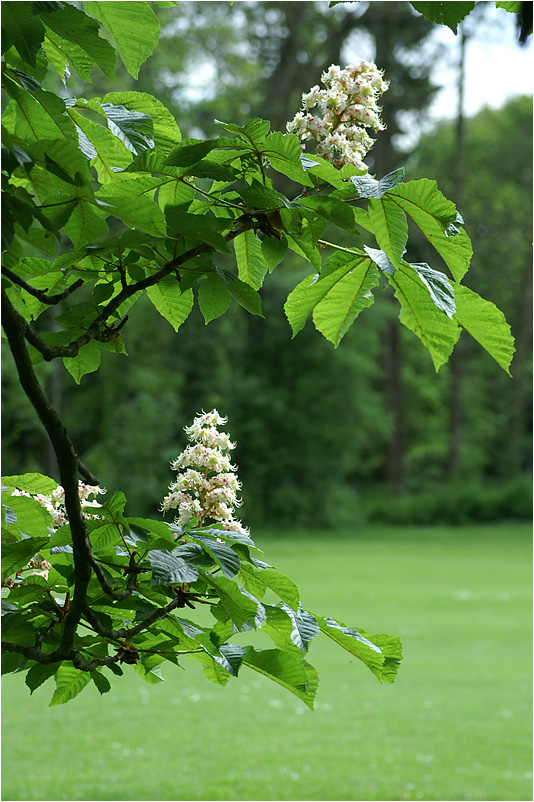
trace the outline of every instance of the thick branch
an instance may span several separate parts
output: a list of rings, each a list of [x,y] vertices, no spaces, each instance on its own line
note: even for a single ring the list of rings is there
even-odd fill
[[[144,630],[176,608],[184,607],[185,603],[182,593],[178,593],[174,599],[164,607],[158,608],[143,619],[136,626],[129,628],[123,628],[116,630],[110,630],[103,626],[90,608],[87,603],[84,608],[84,613],[88,621],[98,634],[111,640],[130,640]]]
[[[48,295],[46,291],[35,288],[26,282],[9,268],[3,267],[1,272],[14,283],[18,284],[21,288],[43,303],[50,305],[54,305],[65,299],[77,289],[83,285],[84,281],[80,279],[75,282],[64,291],[53,295]]]

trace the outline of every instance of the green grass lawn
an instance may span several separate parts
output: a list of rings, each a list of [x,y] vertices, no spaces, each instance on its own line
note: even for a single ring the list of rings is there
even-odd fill
[[[132,669],[102,698],[92,686],[68,705],[47,708],[54,688],[52,679],[30,696],[20,677],[11,674],[3,679],[2,800],[15,800],[532,800],[531,721],[531,534],[529,526],[505,525],[490,527],[367,530],[357,533],[255,533],[256,542],[266,551],[266,559],[298,583],[305,607],[375,633],[399,634],[404,644],[404,661],[394,686],[381,685],[363,664],[322,637],[311,643],[310,660],[319,669],[320,681],[315,713],[286,691],[247,668],[224,689],[205,680],[200,665],[185,659],[185,671],[169,666],[163,683],[148,686]]]

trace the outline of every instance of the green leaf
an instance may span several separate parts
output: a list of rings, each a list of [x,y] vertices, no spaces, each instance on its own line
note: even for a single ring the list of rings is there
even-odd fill
[[[249,230],[235,237],[234,244],[239,277],[243,281],[248,284],[256,290],[261,287],[268,268],[263,258],[260,241],[254,232]]]
[[[412,2],[411,5],[429,21],[448,26],[456,35],[459,24],[475,7],[475,2],[457,2]]]
[[[204,548],[217,562],[220,566],[225,576],[229,579],[235,577],[239,570],[240,566],[240,560],[236,552],[224,543],[220,543],[216,538],[207,537],[194,532],[189,532],[188,537],[202,544]]]
[[[128,71],[134,78],[138,77],[139,67],[151,54],[157,44],[160,31],[159,23],[154,13],[146,2],[130,2],[126,5],[122,2],[115,2],[108,0],[104,2],[84,2],[84,10],[102,23],[112,34],[122,59]]]
[[[242,661],[244,665],[263,674],[292,692],[301,699],[312,709],[314,699],[318,685],[317,671],[296,654],[274,649],[257,651],[252,647],[248,647]]]
[[[25,678],[25,682],[30,691],[30,695],[47,680],[55,674],[58,669],[58,663],[44,664],[40,664],[38,663],[31,667],[27,673]]]
[[[115,180],[117,169],[125,169],[132,160],[132,154],[125,146],[108,128],[98,124],[81,114],[74,108],[68,108],[67,113],[76,126],[79,139],[80,148],[87,158],[91,159],[96,169],[99,181],[105,184]]]
[[[427,288],[431,297],[437,308],[444,312],[451,320],[456,310],[454,291],[447,276],[444,274],[431,268],[425,263],[410,263],[410,267],[414,269]]]
[[[53,706],[65,703],[69,701],[79,694],[87,685],[91,679],[91,673],[86,671],[81,671],[66,663],[62,663],[58,669],[55,676],[56,680],[56,688],[49,706]]]
[[[267,265],[270,272],[283,260],[287,252],[288,244],[286,236],[282,234],[280,240],[273,236],[265,238],[261,243],[261,253],[263,258]]]
[[[166,207],[165,216],[169,232],[172,237],[184,236],[195,241],[206,244],[218,251],[227,254],[229,250],[223,237],[220,232],[228,227],[228,221],[204,216],[200,214],[192,214],[171,208]]]
[[[509,326],[502,312],[492,303],[482,298],[467,287],[456,284],[455,288],[456,304],[457,309],[454,318],[496,361],[504,371],[510,375],[509,368],[515,351],[514,340]]]
[[[150,582],[151,585],[167,585],[177,583],[191,583],[196,581],[199,576],[197,569],[191,566],[183,559],[164,549],[161,550],[153,549],[147,553],[149,561],[152,567],[152,576]]]
[[[93,372],[97,370],[100,364],[101,358],[101,352],[94,340],[92,340],[80,348],[77,355],[73,357],[66,357],[62,358],[63,363],[68,371],[73,377],[77,384],[80,384],[81,379],[85,374]]]
[[[222,576],[214,576],[208,575],[206,578],[210,586],[214,588],[221,601],[221,604],[226,614],[233,622],[240,632],[245,624],[253,622],[258,612],[258,603],[254,601],[243,593],[233,581]]]
[[[146,293],[150,300],[156,308],[159,313],[170,322],[176,332],[186,319],[191,311],[194,303],[193,293],[191,289],[181,292],[179,282],[172,276],[167,276],[155,285],[147,288]]]
[[[307,207],[315,210],[330,222],[353,233],[355,232],[355,227],[354,214],[351,208],[340,200],[326,196],[317,195],[299,200],[299,203]]]
[[[217,318],[226,312],[231,300],[231,297],[226,285],[219,275],[213,272],[209,274],[205,280],[201,282],[198,291],[198,300],[199,306],[204,318],[206,325],[212,320]]]
[[[169,153],[181,140],[181,132],[172,113],[159,100],[147,93],[134,91],[108,93],[99,100],[104,104],[122,105],[131,112],[137,112],[148,116],[152,119],[154,147],[163,154]]]
[[[449,226],[457,221],[458,216],[455,205],[446,199],[438,189],[435,181],[427,179],[419,179],[393,188],[388,194],[389,198],[399,205],[412,219],[424,235],[443,258],[456,281],[460,281],[468,269],[472,254],[472,248],[468,235],[462,230],[452,236],[449,232]]]
[[[10,90],[13,100],[6,109],[3,116],[3,122],[9,132],[23,139],[33,142],[63,138],[76,142],[77,138],[75,129],[71,120],[65,113],[65,102],[53,93],[40,90],[31,94],[14,85]]]
[[[234,281],[229,281],[226,285],[228,290],[234,299],[247,311],[251,314],[259,316],[263,318],[264,316],[261,310],[261,299],[259,293],[247,284],[238,279]]]
[[[320,630],[317,621],[313,615],[302,608],[301,604],[299,604],[297,613],[287,604],[281,602],[280,607],[288,616],[292,622],[293,628],[291,635],[292,642],[301,650],[307,651],[309,642],[315,637],[319,635]]]
[[[381,198],[384,194],[403,182],[405,172],[404,168],[399,168],[378,180],[369,175],[359,176],[352,176],[350,180],[361,198]]]
[[[111,685],[107,677],[103,675],[100,671],[96,670],[89,672],[92,680],[96,686],[100,694],[103,695],[111,690]]]
[[[59,73],[62,79],[65,71],[66,62],[86,81],[91,81],[90,72],[95,63],[99,65],[107,77],[115,81],[116,53],[111,44],[99,35],[99,25],[89,15],[69,4],[64,4],[63,8],[41,15],[46,31],[45,50],[49,51],[49,45],[53,46],[61,57],[63,64],[63,68]]]
[[[76,251],[85,245],[95,242],[101,238],[105,237],[109,231],[107,223],[94,211],[94,205],[81,199],[74,208],[67,223],[63,226],[65,232],[71,240]]]
[[[41,20],[33,16],[31,10],[31,4],[27,2],[8,2],[4,1],[2,5],[3,52],[13,44],[23,61],[36,67],[36,57],[44,38],[45,30]]]
[[[323,270],[323,275],[318,279],[314,276],[309,276],[294,289],[287,298],[284,308],[294,336],[302,329],[309,313],[313,311],[313,319],[316,327],[326,338],[337,346],[348,329],[362,310],[373,303],[372,289],[378,284],[378,271],[370,257],[363,253],[354,251],[345,253],[337,252],[326,261]]]
[[[386,194],[377,199],[371,198],[368,204],[369,219],[380,248],[386,253],[397,268],[406,248],[408,236],[408,226],[405,212]]]
[[[20,667],[25,658],[23,655],[16,652],[9,652],[5,651],[2,653],[1,666],[1,675],[3,675],[16,672]],[[17,607],[13,605],[13,606],[16,611]]]
[[[207,139],[209,140],[195,141],[187,140],[173,149],[169,154],[165,162],[166,165],[186,168],[194,166],[201,160],[212,150],[218,146],[218,139]]]
[[[523,3],[519,1],[520,2],[508,2],[505,0],[496,0],[496,8],[502,8],[507,11],[511,13],[520,13],[522,8]]]
[[[165,217],[157,204],[151,197],[144,196],[145,188],[139,184],[139,194],[133,194],[140,179],[132,179],[133,183],[128,187],[129,181],[119,181],[114,184],[108,184],[100,189],[96,196],[103,204],[107,214],[111,214],[126,223],[130,228],[143,231],[157,238],[164,237],[166,233]]]
[[[297,611],[299,606],[300,594],[298,588],[292,580],[276,571],[272,570],[254,571],[249,565],[241,564],[241,574],[246,587],[255,595],[262,598],[267,589],[274,591],[281,599]]]
[[[275,132],[268,135],[261,146],[261,152],[263,156],[267,158],[273,168],[297,182],[306,186],[313,186],[313,182],[304,169],[300,160],[301,149],[299,140],[297,136],[293,134],[283,134],[279,132]]]
[[[57,482],[50,477],[37,473],[27,473],[20,475],[3,476],[1,482],[6,486],[19,489],[34,494],[38,493],[48,495],[52,493],[58,486]]]
[[[459,325],[447,317],[443,312],[438,309],[429,294],[427,286],[423,282],[415,269],[405,262],[401,263],[394,276],[388,275],[388,280],[395,289],[395,296],[401,305],[400,321],[417,336],[429,351],[436,371],[447,361],[461,333]]]
[[[112,133],[120,139],[131,152],[137,155],[148,149],[154,148],[154,141],[153,136],[154,128],[152,119],[148,114],[128,109],[122,105],[116,105],[109,103],[100,103],[106,115],[108,126]]]
[[[316,616],[317,621],[321,631],[349,652],[364,662],[380,681],[384,681],[390,683],[394,681],[395,675],[402,656],[401,645],[398,638],[386,635],[372,636],[365,631],[347,627],[335,619]]]

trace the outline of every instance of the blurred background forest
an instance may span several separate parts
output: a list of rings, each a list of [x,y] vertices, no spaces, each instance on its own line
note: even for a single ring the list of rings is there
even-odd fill
[[[131,359],[109,355],[98,372],[84,376],[80,390],[59,362],[39,367],[54,405],[59,409],[81,456],[109,490],[123,489],[129,500],[129,515],[155,515],[172,475],[168,464],[186,444],[183,429],[202,408],[228,415],[244,498],[243,521],[253,525],[357,526],[364,523],[458,523],[531,517],[532,260],[532,97],[516,96],[500,109],[485,108],[470,118],[457,117],[429,126],[428,110],[436,94],[436,67],[455,58],[458,88],[464,79],[461,55],[474,31],[484,25],[484,2],[468,20],[453,53],[431,35],[435,27],[404,2],[343,3],[329,10],[326,2],[256,2],[187,2],[171,8],[155,8],[164,31],[154,55],[142,66],[138,82],[118,69],[116,85],[94,70],[94,84],[77,87],[75,75],[69,81],[69,92],[97,98],[110,91],[134,89],[155,95],[173,112],[184,136],[217,136],[214,118],[241,124],[250,116],[262,116],[282,131],[299,106],[301,93],[320,81],[320,73],[333,63],[343,66],[355,57],[373,58],[392,84],[382,103],[387,132],[380,135],[367,163],[377,177],[406,164],[406,180],[430,177],[461,210],[476,254],[464,283],[502,308],[515,336],[517,350],[509,378],[475,342],[462,337],[449,364],[435,374],[430,357],[415,337],[398,323],[398,306],[388,288],[376,290],[373,310],[364,312],[336,350],[316,332],[310,320],[294,341],[282,307],[289,291],[311,270],[293,252],[266,282],[262,293],[265,321],[249,316],[236,306],[206,327],[197,308],[176,335],[149,303],[137,302],[123,336]],[[57,478],[56,466],[33,410],[19,389],[7,349],[2,354],[3,426],[3,473],[39,470]],[[426,261],[443,270],[412,231],[410,261]]]

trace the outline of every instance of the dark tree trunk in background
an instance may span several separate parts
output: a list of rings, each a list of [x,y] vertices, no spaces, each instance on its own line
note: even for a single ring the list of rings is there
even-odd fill
[[[374,38],[376,50],[375,61],[378,67],[385,71],[385,78],[390,81],[390,88],[383,99],[383,120],[387,127],[386,131],[377,135],[375,144],[371,152],[373,162],[372,171],[378,179],[400,166],[402,160],[393,146],[393,136],[401,131],[397,114],[404,109],[421,109],[430,101],[431,91],[428,81],[428,71],[414,77],[409,67],[402,63],[402,57],[399,53],[399,47],[413,47],[428,33],[429,27],[426,21],[412,14],[406,3],[387,3],[388,14],[378,7],[386,3],[372,3],[362,21]],[[391,426],[386,455],[386,475],[389,486],[396,496],[403,492],[405,480],[405,428],[402,343],[401,329],[397,316],[397,300],[390,294],[391,304],[395,306],[395,314],[389,318],[383,336],[384,394],[385,406],[391,420]]]

